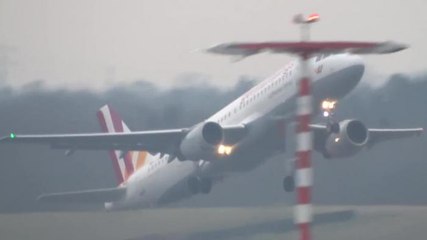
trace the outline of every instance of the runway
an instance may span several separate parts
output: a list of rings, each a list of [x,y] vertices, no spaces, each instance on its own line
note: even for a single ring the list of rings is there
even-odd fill
[[[238,208],[191,208],[169,209],[156,209],[120,212],[66,212],[15,214],[0,214],[0,239],[71,239],[151,240],[182,240],[186,239],[195,240],[202,239],[206,240],[215,239],[298,239],[292,219],[292,208],[280,206],[276,207]],[[427,221],[427,206],[316,206],[314,233],[315,239],[345,239],[350,240],[355,239],[385,239],[389,240],[414,239],[422,239],[425,234],[425,225]]]

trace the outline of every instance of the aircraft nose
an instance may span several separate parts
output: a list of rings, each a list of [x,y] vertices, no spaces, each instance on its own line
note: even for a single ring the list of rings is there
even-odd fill
[[[365,65],[362,58],[361,57],[356,55],[351,55],[353,56],[348,56],[347,64],[348,64],[347,68],[350,73],[351,77],[352,76],[348,81],[352,81],[355,86],[361,79],[364,73],[365,67]]]
[[[338,72],[342,72],[344,76],[340,79],[338,78],[335,80],[339,81],[344,82],[349,87],[353,87],[358,84],[364,74],[365,66],[363,59],[359,56],[358,55],[354,55],[342,54],[344,55],[339,55],[335,58],[332,60],[332,64],[336,66],[338,66],[334,69]]]
[[[365,66],[361,57],[360,56],[343,54],[344,55],[338,55],[331,57],[328,63],[330,72],[330,74],[318,83],[315,87],[318,88],[319,96],[325,98],[341,98],[350,92],[360,81],[364,73]]]
[[[337,82],[339,81],[343,82],[341,84],[337,83],[337,87],[341,85],[342,91],[343,89],[344,94],[346,94],[352,90],[360,81],[364,73],[365,67],[363,60],[360,56],[354,55],[347,55],[343,60],[342,58],[343,63],[342,74],[343,75],[341,79],[337,78]]]
[[[351,55],[353,56],[349,56],[349,60],[348,61],[349,67],[354,67],[362,73],[360,74],[363,74],[365,66],[364,62],[362,58],[363,57],[361,57],[357,55]]]

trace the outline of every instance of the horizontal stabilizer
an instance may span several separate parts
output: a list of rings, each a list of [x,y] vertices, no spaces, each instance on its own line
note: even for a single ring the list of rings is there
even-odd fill
[[[126,188],[122,187],[114,188],[100,189],[80,191],[59,193],[45,194],[38,197],[37,200],[42,202],[61,203],[100,203],[111,202],[116,201],[120,199],[124,196],[126,192]]]

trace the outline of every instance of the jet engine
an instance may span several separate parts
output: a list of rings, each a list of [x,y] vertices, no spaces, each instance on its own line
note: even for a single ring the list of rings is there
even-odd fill
[[[202,159],[206,160],[211,159],[216,151],[216,146],[222,142],[223,138],[223,130],[221,126],[217,123],[213,122],[206,122],[198,125],[191,130],[182,141],[180,145],[180,149],[181,153],[186,160],[191,160],[196,161]]]
[[[327,138],[326,137],[323,153],[326,158],[340,158],[349,157],[354,155],[358,152],[365,146],[369,139],[369,131],[361,121],[357,120],[344,120],[339,123],[339,130],[337,133],[331,132]]]
[[[215,122],[205,122],[195,126],[192,130],[191,129],[182,141],[179,147],[183,160],[188,160],[197,161],[202,159],[205,160],[212,160],[217,159],[221,155],[227,156],[231,154],[233,145],[240,141],[246,134],[246,127],[242,125],[228,126],[222,126]]]

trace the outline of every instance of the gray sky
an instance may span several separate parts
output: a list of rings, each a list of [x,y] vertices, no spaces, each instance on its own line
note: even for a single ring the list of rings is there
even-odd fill
[[[314,11],[321,14],[322,19],[312,31],[314,39],[397,40],[410,44],[412,48],[403,53],[387,56],[376,56],[366,57],[370,70],[379,76],[396,72],[416,72],[425,70],[424,58],[427,49],[426,42],[427,2],[423,0],[360,0],[356,1],[338,0],[232,0],[144,0],[69,0],[0,0],[0,52],[0,56],[7,54],[7,65],[7,81],[17,87],[37,79],[44,79],[49,87],[84,88],[102,88],[111,83],[127,83],[143,78],[167,87],[172,85],[182,74],[197,72],[210,77],[216,85],[230,86],[236,82],[237,76],[244,74],[265,77],[287,62],[291,58],[286,56],[259,56],[234,64],[227,58],[196,53],[193,50],[228,41],[251,41],[289,39],[298,39],[298,29],[290,23],[294,13],[310,13]]]

